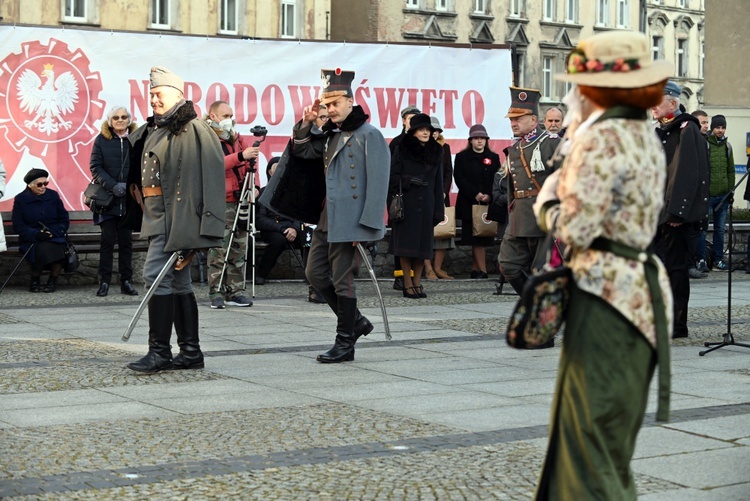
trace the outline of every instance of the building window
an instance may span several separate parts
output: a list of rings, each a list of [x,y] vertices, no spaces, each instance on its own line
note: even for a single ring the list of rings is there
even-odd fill
[[[526,56],[525,52],[517,52],[517,73],[515,76],[515,85],[519,87],[525,87],[525,76]]]
[[[86,0],[65,0],[64,17],[66,20],[70,20],[83,21],[87,20],[86,5]]]
[[[296,0],[281,0],[281,38],[297,38],[296,4]]]
[[[682,8],[686,8],[688,5],[688,0],[678,0],[678,7]]]
[[[701,41],[700,49],[701,51],[700,64],[699,71],[700,75],[699,76],[700,78],[704,78],[704,74],[705,52],[705,41]]]
[[[686,77],[688,72],[688,47],[686,39],[681,39],[677,41],[677,50],[676,54],[677,70],[677,75],[680,77]]]
[[[617,28],[629,28],[630,20],[630,0],[617,0]]]
[[[489,1],[487,0],[474,0],[474,13],[477,14],[486,14],[488,13],[488,9],[487,9]]]
[[[238,18],[237,13],[237,0],[221,0],[220,5],[220,23],[219,32],[225,34],[238,34],[237,21]]]
[[[664,38],[661,36],[652,36],[652,48],[653,60],[659,60],[664,59]]]
[[[170,9],[170,0],[151,0],[151,27],[166,28],[171,28]]]
[[[436,10],[441,11],[447,11],[448,9],[448,0],[436,0],[435,6]]]
[[[596,21],[596,26],[609,26],[609,0],[597,0]]]
[[[578,8],[579,10],[578,0],[566,0],[566,7],[565,18],[566,22],[573,23],[578,23]]]
[[[553,57],[549,56],[543,56],[542,73],[542,98],[548,100],[552,100],[553,80]]]
[[[523,13],[524,4],[524,0],[510,0],[509,13],[509,17],[522,17]]]
[[[543,0],[543,19],[549,21],[555,21],[556,0]]]
[[[411,9],[417,9],[420,7],[419,2],[420,4],[420,0],[407,0],[406,3],[406,8]]]

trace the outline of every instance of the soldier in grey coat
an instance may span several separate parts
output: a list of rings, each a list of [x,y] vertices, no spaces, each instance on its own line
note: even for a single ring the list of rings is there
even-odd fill
[[[325,199],[319,222],[313,234],[305,275],[313,287],[318,290],[337,314],[336,340],[332,349],[316,357],[320,363],[335,363],[353,360],[355,339],[372,331],[372,325],[358,313],[354,277],[354,272],[361,266],[356,246],[359,242],[377,241],[385,235],[384,217],[390,170],[390,155],[387,143],[380,132],[366,121],[368,117],[359,106],[354,106],[351,85],[355,72],[336,70],[322,70],[323,88],[320,100],[305,108],[302,120],[294,129],[293,154],[308,158],[312,155],[320,155],[321,142],[313,137],[312,124],[317,116],[319,105],[325,105],[330,119],[323,127],[322,133],[328,138],[322,153],[325,167]]]
[[[508,222],[500,249],[499,263],[502,274],[519,295],[532,265],[538,258],[537,254],[545,234],[537,225],[532,206],[546,178],[554,171],[554,167],[548,165],[559,143],[557,135],[552,136],[540,128],[538,122],[538,103],[541,96],[538,90],[511,87],[511,107],[506,117],[510,118],[512,131],[518,140],[509,148],[504,169],[508,182]]]
[[[192,103],[183,99],[184,80],[164,68],[153,67],[150,76],[150,101],[154,114],[146,123],[129,136],[133,149],[134,172],[139,172],[144,211],[141,235],[149,238],[149,246],[144,267],[145,286],[151,287],[160,271],[174,252],[217,247],[221,245],[224,229],[225,200],[224,173],[224,157],[218,137],[205,121],[198,119]],[[190,268],[171,269],[161,282],[148,304],[149,320],[149,350],[146,356],[128,365],[131,370],[149,374],[168,369],[196,369],[204,367],[203,355],[200,349],[198,330],[198,307],[191,283]],[[170,340],[173,324],[175,329],[180,352],[172,359]]]

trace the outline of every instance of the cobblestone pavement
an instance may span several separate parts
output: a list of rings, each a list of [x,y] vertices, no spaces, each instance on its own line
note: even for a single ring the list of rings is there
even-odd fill
[[[196,286],[206,369],[137,376],[124,365],[146,352],[146,319],[141,320],[128,344],[119,340],[141,298],[116,294],[96,299],[94,287],[62,287],[56,294],[33,294],[12,286],[0,295],[0,499],[89,499],[436,500],[531,499],[545,452],[548,420],[561,338],[556,349],[524,352],[507,348],[502,333],[517,296],[495,294],[494,280],[424,281],[428,299],[407,300],[381,280],[393,341],[385,341],[379,305],[371,282],[359,281],[360,306],[375,325],[375,331],[358,343],[355,363],[318,365],[313,358],[332,344],[334,318],[327,306],[306,302],[307,288],[302,282],[272,282],[257,289],[253,308],[208,309],[207,287]],[[699,357],[705,341],[720,341],[727,328],[726,273],[714,273],[707,279],[691,282],[690,338],[673,342],[673,410],[669,424],[654,422],[655,397],[653,393],[633,464],[640,500],[748,500],[750,492],[750,349],[730,347]],[[733,273],[732,332],[737,342],[750,342],[750,275]]]

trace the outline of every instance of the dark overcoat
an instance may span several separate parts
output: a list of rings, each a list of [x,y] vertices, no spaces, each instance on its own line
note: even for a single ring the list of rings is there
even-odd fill
[[[700,133],[700,125],[698,119],[687,113],[681,113],[671,122],[656,129],[658,135],[662,141],[667,159],[667,183],[665,193],[665,203],[660,219],[660,224],[671,222],[687,223],[700,221],[707,218],[710,186],[709,182],[710,168],[708,148],[706,141]]]
[[[197,119],[191,101],[182,105],[168,125],[156,128],[152,118],[128,137],[134,146],[132,154],[142,163],[141,173],[150,172],[152,163],[158,165],[159,175],[158,182],[163,191],[163,196],[146,198],[141,236],[166,235],[165,252],[220,247],[224,235],[226,206],[225,197],[224,155],[218,137],[205,121]],[[142,178],[142,186],[150,186],[154,181]]]
[[[434,226],[444,218],[443,169],[443,147],[432,138],[424,146],[414,135],[406,135],[399,144],[392,159],[389,186],[389,192],[392,197],[401,186],[404,204],[404,220],[391,224],[392,231],[389,253],[400,257],[426,259],[432,259]]]
[[[90,165],[93,181],[102,186],[111,193],[118,182],[126,183],[129,175],[130,167],[130,156],[131,144],[126,137],[118,137],[106,121],[102,123],[100,134],[95,139],[90,158]],[[121,217],[125,215],[127,206],[127,196],[125,197],[115,197],[112,205],[99,214],[107,216]],[[136,125],[131,123],[128,129],[130,134],[136,130]]]
[[[47,188],[43,194],[35,195],[28,187],[15,197],[12,212],[13,229],[19,236],[19,249],[24,254],[36,240],[36,235],[46,227],[54,237],[48,241],[62,244],[66,242],[66,236],[69,226],[69,216],[58,193],[54,190]],[[29,262],[36,262],[35,253],[36,247],[33,248],[27,257]]]
[[[459,153],[455,156],[453,176],[459,191],[456,202],[456,219],[472,221],[472,205],[478,204],[475,198],[478,193],[491,194],[494,174],[501,166],[499,155],[486,148],[482,153],[477,153],[470,146]]]

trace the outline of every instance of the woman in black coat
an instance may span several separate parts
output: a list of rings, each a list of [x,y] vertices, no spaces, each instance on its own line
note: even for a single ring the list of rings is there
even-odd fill
[[[122,294],[138,295],[132,284],[132,231],[124,222],[127,200],[126,182],[130,168],[130,143],[126,136],[137,127],[131,121],[129,112],[123,106],[116,106],[111,109],[101,128],[101,132],[95,139],[90,160],[90,168],[94,182],[102,186],[114,195],[113,203],[103,210],[93,212],[93,222],[101,227],[101,239],[99,265],[100,284],[96,296],[107,296],[112,275],[114,246],[118,244],[118,268]]]
[[[31,266],[31,275],[30,292],[54,292],[65,259],[66,237],[69,225],[69,216],[57,192],[48,188],[48,172],[42,169],[31,169],[24,178],[27,188],[15,197],[12,212],[13,229],[19,236],[19,248],[22,253],[29,251],[26,257]],[[50,269],[50,276],[47,283],[43,288],[40,284],[40,277],[43,269]]]
[[[444,218],[443,182],[442,161],[443,149],[432,136],[434,130],[427,114],[417,114],[411,118],[409,130],[395,151],[391,164],[390,190],[391,196],[398,192],[400,184],[404,202],[404,220],[391,224],[392,231],[389,250],[391,254],[399,256],[404,274],[404,297],[416,299],[427,296],[420,283],[424,265],[424,260],[432,258],[434,227]]]
[[[456,205],[456,218],[462,221],[461,245],[472,245],[472,267],[471,278],[488,278],[485,259],[485,247],[492,246],[494,242],[493,237],[475,237],[472,233],[472,206],[479,204],[489,204],[491,200],[492,187],[494,175],[501,166],[499,155],[491,150],[488,145],[488,135],[485,128],[479,124],[470,127],[469,142],[466,148],[456,155],[454,165],[454,179],[459,190]]]

